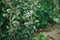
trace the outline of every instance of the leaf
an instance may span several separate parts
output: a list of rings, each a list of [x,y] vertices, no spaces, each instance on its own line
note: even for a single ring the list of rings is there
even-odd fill
[[[0,20],[0,26],[4,25],[3,24],[3,20],[1,18]]]
[[[53,18],[53,19],[56,23],[60,23],[60,19],[57,17],[58,18]]]

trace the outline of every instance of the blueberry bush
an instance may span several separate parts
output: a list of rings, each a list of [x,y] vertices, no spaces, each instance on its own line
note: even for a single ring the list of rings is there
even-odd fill
[[[52,25],[52,23],[59,23],[60,25],[60,7],[59,9],[60,5],[60,0],[0,0],[0,40],[33,40],[34,35],[35,31],[37,31],[41,29],[46,28],[48,26]],[[44,40],[42,39],[37,39],[40,40]]]

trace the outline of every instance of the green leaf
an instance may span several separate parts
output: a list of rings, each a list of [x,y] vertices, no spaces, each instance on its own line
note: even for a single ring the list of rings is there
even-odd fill
[[[1,18],[0,20],[0,26],[4,25],[3,24],[3,20]]]

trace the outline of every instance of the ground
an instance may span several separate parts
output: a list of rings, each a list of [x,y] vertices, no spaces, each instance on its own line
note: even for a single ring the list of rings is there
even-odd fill
[[[45,32],[46,36],[49,36],[50,38],[50,40],[60,40],[60,25],[59,24],[55,24],[55,25],[49,28],[43,29],[42,32]],[[40,33],[41,31],[37,32],[36,31],[36,35]]]
[[[60,40],[60,25],[57,24],[55,25],[50,29],[52,30],[48,32],[44,32],[47,34],[45,35],[48,35],[54,39],[50,39],[53,40]]]

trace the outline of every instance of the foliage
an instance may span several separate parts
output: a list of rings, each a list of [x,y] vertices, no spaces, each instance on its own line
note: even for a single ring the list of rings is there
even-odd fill
[[[34,37],[34,40],[45,40],[46,38],[46,37],[45,33],[41,32],[37,37]]]
[[[59,7],[57,2],[59,1],[49,0],[45,1],[47,0],[0,0],[0,8],[1,6],[0,13],[0,39],[3,40],[32,40],[33,39],[33,35],[35,32],[36,31],[42,28],[44,28],[49,25],[53,23],[53,21],[57,23],[60,23],[59,19],[60,21],[60,13],[59,15],[60,11],[59,13]],[[55,19],[56,19],[56,20],[55,21]],[[39,40],[40,40],[40,39],[39,38]]]

